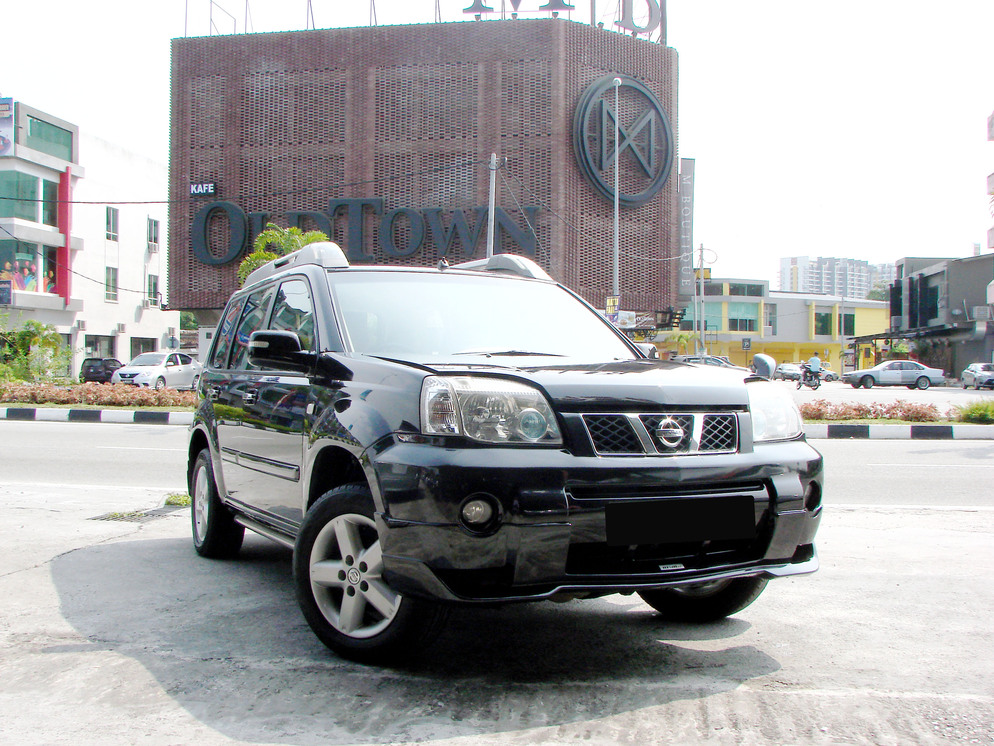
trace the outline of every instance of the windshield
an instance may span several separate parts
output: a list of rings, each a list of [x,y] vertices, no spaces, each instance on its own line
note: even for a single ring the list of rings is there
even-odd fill
[[[520,356],[535,358],[554,356],[589,362],[599,362],[637,357],[599,315],[558,286],[543,282],[511,280],[500,277],[466,274],[365,272],[334,273],[333,292],[355,352],[389,357],[460,361],[480,354],[501,358]]]
[[[165,354],[149,353],[144,353],[133,359],[129,364],[130,366],[139,367],[151,367],[161,365],[165,357]]]

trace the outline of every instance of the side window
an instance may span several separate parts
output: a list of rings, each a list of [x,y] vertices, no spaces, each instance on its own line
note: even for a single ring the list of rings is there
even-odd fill
[[[233,369],[257,369],[248,361],[248,343],[251,333],[258,330],[264,326],[265,317],[273,295],[273,287],[268,287],[250,295],[246,300],[245,305],[234,336],[234,347],[229,367]]]
[[[179,354],[179,361],[181,365],[189,365],[192,363],[192,359],[189,355],[183,354]]]
[[[232,343],[236,322],[239,317],[242,306],[242,299],[230,302],[225,311],[218,331],[216,335],[212,354],[210,358],[211,366],[215,368],[222,368],[226,367],[228,353]]]
[[[299,338],[303,349],[313,351],[317,350],[314,329],[314,315],[308,283],[301,279],[291,279],[282,283],[277,294],[270,327],[271,329],[295,332]]]

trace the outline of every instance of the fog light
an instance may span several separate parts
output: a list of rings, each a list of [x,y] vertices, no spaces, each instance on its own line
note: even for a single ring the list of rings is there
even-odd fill
[[[481,498],[472,498],[465,503],[462,508],[461,513],[463,521],[471,528],[480,528],[486,525],[494,516],[494,509],[492,505],[488,500]]]
[[[812,482],[808,486],[805,493],[805,506],[808,511],[815,511],[821,504],[821,491],[816,483]]]

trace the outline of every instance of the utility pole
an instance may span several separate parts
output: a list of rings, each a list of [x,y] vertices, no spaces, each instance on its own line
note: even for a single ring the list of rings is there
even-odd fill
[[[703,258],[704,254],[704,247],[702,242],[699,248],[699,275],[698,279],[699,287],[698,299],[699,299],[701,308],[698,317],[700,321],[700,339],[704,354],[707,354],[707,349],[705,337],[706,331],[706,323],[704,315],[704,262]]]

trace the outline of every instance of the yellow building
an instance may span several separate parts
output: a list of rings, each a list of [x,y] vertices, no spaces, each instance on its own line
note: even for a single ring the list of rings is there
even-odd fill
[[[735,364],[748,365],[756,353],[766,353],[779,363],[804,361],[816,353],[829,367],[840,373],[868,363],[872,365],[875,352],[871,343],[852,348],[854,338],[886,332],[889,326],[889,308],[887,302],[805,293],[770,291],[768,281],[733,279],[714,279],[705,283],[703,296],[686,313],[679,332],[654,340],[661,357],[703,349],[709,354],[725,357]]]

